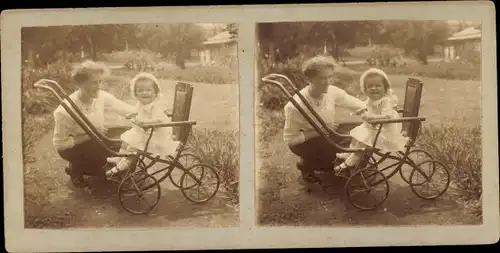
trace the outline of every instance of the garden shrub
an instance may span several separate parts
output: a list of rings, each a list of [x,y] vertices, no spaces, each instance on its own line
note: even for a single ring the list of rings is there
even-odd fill
[[[239,171],[240,167],[239,154],[239,133],[235,131],[222,131],[215,129],[205,129],[195,129],[192,133],[187,143],[188,150],[200,158],[202,163],[214,166],[218,172],[221,182],[221,191],[229,195],[232,201],[237,203],[239,200]]]
[[[163,58],[158,54],[149,50],[129,50],[127,51],[119,51],[108,53],[102,54],[101,58],[106,61],[111,62],[124,64],[128,62],[141,60],[146,62],[152,64],[156,63]]]
[[[53,95],[47,91],[35,88],[32,84],[41,79],[51,79],[58,82],[68,94],[77,89],[71,82],[71,76],[72,66],[66,62],[62,61],[55,62],[36,69],[31,68],[27,63],[22,66],[22,109],[23,113],[34,114],[40,114],[52,112],[54,110],[58,103]]]
[[[283,111],[284,110],[274,111],[270,110],[260,105],[256,111],[258,122],[258,138],[261,147],[266,143],[271,140],[271,138],[275,136],[284,126],[285,117]]]
[[[482,151],[481,130],[480,126],[472,127],[463,127],[455,125],[431,125],[424,128],[418,140],[418,145],[430,153],[436,159],[443,162],[449,167],[452,181],[450,187],[456,190],[461,200],[473,207],[474,211],[477,215],[481,215],[482,179]]]
[[[478,66],[479,67],[481,63],[481,52],[473,49],[474,48],[467,48],[461,52],[461,60],[464,60],[465,62],[470,64],[474,66]]]

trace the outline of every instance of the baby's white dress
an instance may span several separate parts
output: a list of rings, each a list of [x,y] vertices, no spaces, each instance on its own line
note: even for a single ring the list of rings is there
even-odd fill
[[[384,124],[376,143],[376,148],[386,152],[404,151],[408,138],[402,135],[402,123],[393,123],[389,124]],[[369,113],[379,115],[386,115],[393,119],[400,117],[398,113],[394,108],[395,105],[391,97],[385,96],[378,100],[374,101],[370,99],[367,100],[366,105]],[[362,124],[351,130],[350,134],[353,138],[362,143],[369,146],[373,146],[374,140],[378,130],[372,125],[364,121]],[[374,126],[378,127],[381,125],[376,125]]]
[[[163,127],[161,128],[155,128],[153,134],[146,151],[150,152],[157,155],[165,156],[174,154],[179,142],[172,139],[172,127]],[[162,96],[158,96],[152,103],[145,105],[138,102],[136,106],[137,112],[136,121],[142,121],[159,120],[162,122],[170,122],[170,118],[165,113],[168,107]],[[121,140],[136,149],[145,150],[146,143],[150,133],[151,129],[146,131],[142,128],[135,125],[132,128],[121,135]]]

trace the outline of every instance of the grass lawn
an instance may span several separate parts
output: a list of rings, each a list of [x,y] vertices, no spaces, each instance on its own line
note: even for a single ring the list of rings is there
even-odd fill
[[[327,195],[319,193],[307,194],[297,181],[299,173],[294,164],[299,159],[287,148],[282,139],[282,124],[256,121],[257,127],[278,128],[273,131],[266,129],[260,129],[256,132],[266,132],[273,136],[266,136],[268,141],[257,143],[257,152],[258,219],[259,223],[266,226],[281,225],[333,225],[337,226],[360,225],[375,225],[474,224],[479,223],[478,219],[466,211],[448,192],[436,201],[422,201],[412,193],[407,185],[400,183],[398,174],[391,181],[391,189],[388,198],[381,208],[374,211],[361,213],[350,205],[340,192],[333,195]],[[465,81],[428,78],[422,78],[424,85],[420,116],[428,117],[423,125],[454,125],[468,127],[473,127],[480,124],[481,114],[480,82],[476,81]],[[390,75],[393,88],[401,103],[404,101],[405,83],[408,77],[403,75]],[[277,116],[265,116],[273,119],[283,120],[282,114]],[[335,182],[341,189],[345,182]],[[338,115],[346,115],[344,111]],[[341,121],[343,116],[338,116]]]

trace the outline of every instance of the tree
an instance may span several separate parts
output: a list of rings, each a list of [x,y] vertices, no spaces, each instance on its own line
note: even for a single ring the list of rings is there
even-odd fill
[[[234,23],[230,23],[226,25],[225,30],[229,31],[229,32],[231,36],[231,38],[237,38],[238,36],[238,24]]]
[[[196,24],[186,23],[181,23],[177,24],[151,24],[141,25],[140,30],[140,35],[145,43],[147,44],[152,51],[159,52],[166,57],[174,57],[176,63],[180,68],[185,69],[185,60],[189,57],[191,49],[196,49],[200,47],[205,39],[204,29],[200,26]]]
[[[31,65],[43,65],[49,62],[56,60],[57,53],[61,48],[65,48],[70,45],[69,40],[72,27],[70,26],[50,26],[46,27],[23,27],[21,31],[21,44],[23,59],[27,59]]]
[[[380,24],[380,35],[375,38],[379,44],[390,44],[398,48],[404,49],[405,54],[414,54],[423,64],[427,64],[427,56],[433,53],[434,46],[439,45],[443,45],[445,41],[451,34],[451,30],[446,21],[382,21]]]
[[[97,60],[98,54],[103,53],[110,52],[117,49],[126,49],[128,46],[128,41],[134,37],[136,32],[136,26],[129,24],[106,24],[102,25],[87,25],[73,26],[69,35],[73,44],[78,47],[83,47],[85,51],[89,54],[92,59]]]

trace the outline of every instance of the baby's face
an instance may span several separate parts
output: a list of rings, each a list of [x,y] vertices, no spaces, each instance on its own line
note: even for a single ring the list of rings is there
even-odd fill
[[[383,97],[386,93],[384,85],[384,78],[380,76],[371,76],[365,79],[365,92],[368,97],[372,100],[377,100]]]
[[[150,103],[154,100],[156,96],[155,85],[152,80],[140,80],[136,82],[135,90],[135,94],[140,103],[145,105]]]

